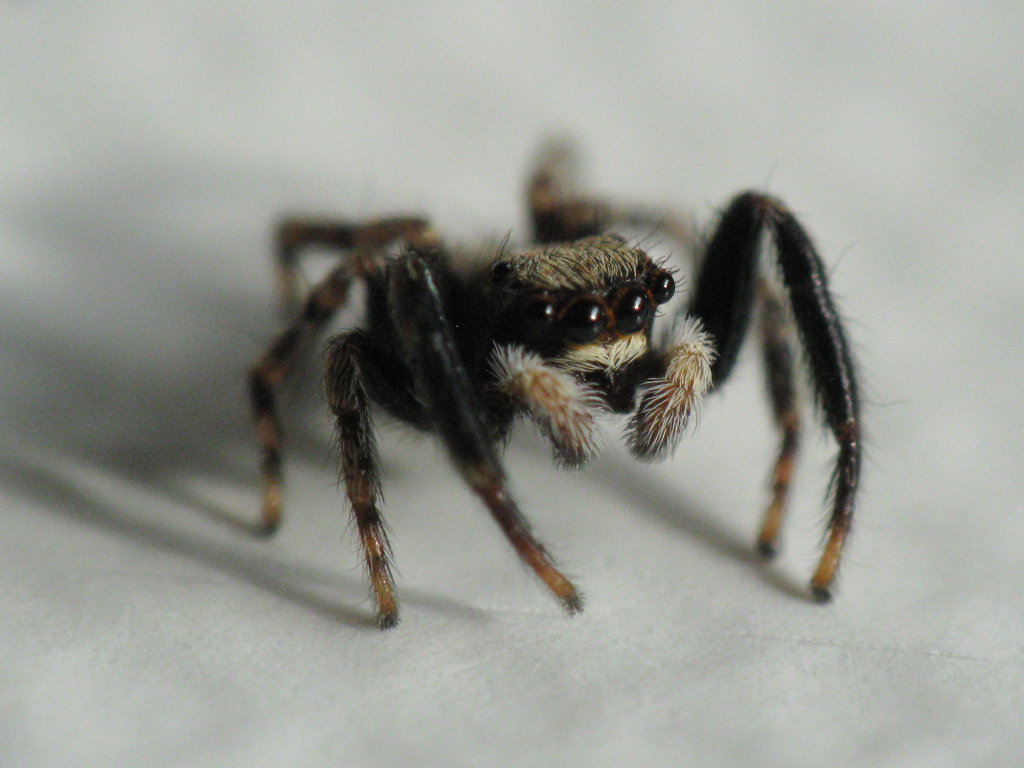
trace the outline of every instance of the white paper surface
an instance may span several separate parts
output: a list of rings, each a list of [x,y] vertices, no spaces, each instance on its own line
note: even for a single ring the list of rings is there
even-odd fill
[[[1024,161],[1024,14],[1018,6],[952,3],[555,5],[178,3],[58,5],[21,2],[0,6],[0,514],[0,562],[0,761],[4,766],[137,765],[1009,766],[1021,762],[1024,522],[1020,473]],[[862,366],[868,448],[863,491],[836,601],[819,608],[802,595],[818,554],[832,446],[819,430],[809,429],[781,557],[765,567],[751,553],[775,441],[751,349],[729,386],[710,400],[699,430],[662,466],[632,463],[608,423],[606,452],[587,473],[561,474],[529,427],[507,454],[514,489],[543,539],[588,596],[585,614],[569,620],[530,578],[432,442],[382,425],[387,519],[392,529],[404,622],[388,634],[374,630],[336,475],[315,353],[283,390],[287,483],[284,527],[272,541],[254,541],[223,522],[257,515],[257,459],[245,400],[244,369],[276,329],[269,232],[281,213],[426,213],[459,242],[523,235],[522,180],[537,142],[552,131],[576,135],[595,192],[692,211],[704,222],[739,189],[764,185],[796,209],[821,245]]]

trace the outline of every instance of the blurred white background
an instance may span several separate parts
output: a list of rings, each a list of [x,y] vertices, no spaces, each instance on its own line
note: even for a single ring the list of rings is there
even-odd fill
[[[1024,681],[1024,522],[1019,441],[1024,421],[1019,379],[1024,288],[1024,7],[1016,2],[725,3],[306,3],[0,4],[0,552],[0,760],[5,766],[214,765],[729,765],[966,766],[1019,764]],[[382,425],[385,484],[405,620],[386,635],[374,630],[336,476],[315,354],[284,390],[287,488],[284,528],[271,542],[254,541],[223,524],[225,516],[255,517],[258,480],[244,387],[244,369],[277,327],[268,235],[281,213],[426,213],[459,242],[524,236],[522,178],[539,140],[555,131],[577,137],[593,191],[693,212],[704,222],[737,190],[761,185],[784,198],[817,236],[863,367],[869,451],[862,498],[836,601],[822,609],[801,595],[817,556],[832,446],[821,431],[810,430],[781,558],[765,567],[750,554],[775,443],[752,350],[728,387],[710,401],[700,429],[666,465],[635,465],[608,424],[606,454],[586,474],[560,474],[529,427],[507,455],[514,488],[542,537],[588,596],[588,611],[570,621],[535,584],[432,443]]]

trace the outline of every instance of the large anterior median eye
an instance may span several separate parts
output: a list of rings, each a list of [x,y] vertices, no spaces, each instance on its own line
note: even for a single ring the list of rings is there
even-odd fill
[[[607,314],[602,305],[596,299],[584,297],[572,301],[566,308],[559,319],[559,328],[563,336],[568,340],[579,343],[585,343],[596,340],[604,331],[607,320]]]
[[[619,298],[614,310],[615,316],[615,327],[621,334],[628,334],[636,332],[646,326],[651,314],[651,303],[646,292],[637,287],[626,292]]]

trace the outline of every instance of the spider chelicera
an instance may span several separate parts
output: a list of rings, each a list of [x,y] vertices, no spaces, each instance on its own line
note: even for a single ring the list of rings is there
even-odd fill
[[[510,494],[499,453],[517,416],[532,418],[551,442],[556,461],[569,467],[584,464],[595,452],[595,416],[604,411],[630,414],[625,437],[631,452],[639,459],[662,458],[674,448],[702,396],[727,380],[757,309],[769,399],[782,437],[757,547],[765,557],[774,554],[799,441],[800,423],[795,394],[795,338],[802,346],[819,411],[839,446],[832,482],[828,536],[810,587],[815,599],[827,601],[852,517],[861,461],[859,404],[854,366],[842,324],[829,293],[824,265],[800,223],[779,199],[753,190],[738,195],[726,206],[700,253],[694,288],[663,343],[651,336],[655,314],[676,292],[672,271],[610,230],[671,222],[663,215],[578,196],[573,187],[570,157],[564,145],[553,145],[543,152],[530,180],[528,196],[535,246],[520,252],[478,253],[476,260],[454,257],[423,218],[403,217],[356,223],[287,219],[278,230],[279,289],[285,302],[294,302],[296,258],[307,245],[341,250],[342,258],[302,301],[294,319],[253,364],[248,379],[263,461],[262,531],[273,532],[281,517],[281,442],[273,392],[307,340],[321,330],[346,299],[354,280],[366,285],[363,325],[335,336],[328,343],[325,369],[327,398],[335,419],[341,471],[363,553],[380,627],[395,626],[399,614],[385,529],[379,508],[380,478],[370,403],[415,429],[436,433],[462,478],[480,498],[517,553],[571,614],[582,610],[582,596],[554,564]],[[778,269],[760,266],[765,234]]]

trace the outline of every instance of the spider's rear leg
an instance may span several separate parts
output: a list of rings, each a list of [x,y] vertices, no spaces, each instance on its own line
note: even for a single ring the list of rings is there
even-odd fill
[[[279,223],[275,234],[277,291],[283,308],[287,311],[293,309],[298,300],[296,273],[300,251],[308,247],[322,247],[344,251],[353,250],[358,254],[373,251],[390,242],[402,240],[421,246],[436,244],[436,237],[426,221],[416,217],[392,217],[356,225],[338,221],[301,218],[288,218]],[[373,267],[363,264],[355,271],[364,272]]]
[[[543,546],[532,534],[530,526],[507,489],[506,478],[489,431],[481,394],[471,378],[458,349],[438,289],[434,252],[414,249],[388,266],[388,304],[391,310],[391,318],[398,335],[402,357],[411,372],[418,400],[423,404],[456,469],[470,487],[481,499],[519,556],[534,572],[570,613],[582,611],[582,597],[573,585],[556,567]]]
[[[333,269],[323,281],[311,292],[294,321],[274,339],[269,348],[254,362],[249,371],[249,392],[254,415],[258,440],[262,450],[261,472],[263,483],[261,518],[262,532],[268,534],[276,530],[281,518],[281,433],[276,411],[274,390],[295,360],[305,341],[321,329],[347,297],[352,277],[349,263],[343,263]]]
[[[360,331],[336,336],[329,345],[326,366],[326,390],[331,411],[335,416],[342,477],[352,509],[376,606],[379,625],[382,629],[395,626],[398,620],[398,606],[390,566],[390,550],[383,521],[377,506],[381,494],[376,445],[361,370]]]
[[[573,240],[598,234],[603,231],[612,216],[607,205],[595,200],[576,197],[576,182],[578,159],[572,145],[565,141],[557,140],[549,143],[542,148],[528,185],[527,200],[534,231],[534,240],[539,243],[548,243]]]
[[[619,205],[604,200],[578,195],[577,182],[579,160],[574,146],[568,140],[552,140],[542,147],[529,180],[527,191],[527,203],[536,242],[541,244],[571,241],[608,231],[610,226],[617,224],[664,233],[685,246],[689,246],[692,229],[689,222],[661,210]]]
[[[306,342],[322,329],[346,299],[353,279],[380,267],[368,258],[393,241],[405,239],[412,243],[435,243],[437,237],[423,220],[412,218],[394,218],[368,222],[363,224],[317,223],[294,220],[282,224],[279,233],[279,247],[288,252],[281,268],[286,275],[286,299],[294,290],[293,269],[296,249],[301,246],[316,243],[357,250],[356,258],[344,258],[307,296],[294,319],[272,342],[266,351],[254,362],[249,371],[249,394],[262,453],[261,472],[263,484],[261,523],[263,533],[272,533],[279,524],[281,513],[281,434],[276,412],[275,389],[292,365]]]
[[[746,192],[736,197],[725,210],[710,241],[697,281],[690,312],[700,319],[717,344],[718,356],[712,368],[714,386],[722,384],[730,373],[748,328],[755,297],[758,258],[762,237],[767,231],[774,244],[782,281],[807,358],[814,392],[824,419],[839,446],[832,482],[832,507],[825,547],[810,585],[816,600],[828,600],[852,516],[860,469],[860,430],[859,399],[854,365],[840,318],[828,291],[826,271],[810,239],[794,216],[780,201],[759,192]],[[783,445],[783,463],[787,462]]]

